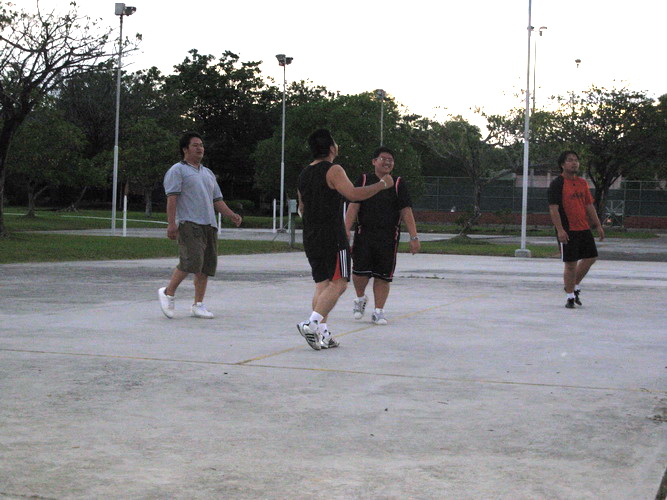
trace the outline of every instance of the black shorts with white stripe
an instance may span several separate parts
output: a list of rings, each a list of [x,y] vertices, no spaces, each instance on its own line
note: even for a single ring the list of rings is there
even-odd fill
[[[345,279],[350,281],[351,258],[349,249],[343,248],[344,249],[335,250],[314,256],[307,256],[311,267],[313,280],[317,283],[328,280]]]
[[[575,262],[582,259],[593,258],[598,257],[597,249],[593,235],[590,229],[586,230],[580,231],[568,231],[569,242],[565,244],[559,242],[560,251],[563,262]]]

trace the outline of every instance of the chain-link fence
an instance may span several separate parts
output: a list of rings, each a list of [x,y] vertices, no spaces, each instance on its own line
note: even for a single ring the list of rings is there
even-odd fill
[[[608,210],[620,216],[667,216],[667,187],[664,182],[646,181],[624,181],[619,189],[610,190],[608,198]],[[457,212],[472,206],[472,185],[469,179],[464,177],[434,177],[426,176],[424,180],[424,193],[415,203],[415,209]],[[522,202],[522,187],[515,185],[515,179],[494,180],[483,188],[481,198],[481,211],[486,212],[509,211],[520,214]],[[528,213],[548,213],[547,188],[529,187],[528,192]]]

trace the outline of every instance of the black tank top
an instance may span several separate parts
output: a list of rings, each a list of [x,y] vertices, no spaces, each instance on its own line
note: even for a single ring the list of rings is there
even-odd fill
[[[326,178],[327,173],[333,164],[327,161],[323,161],[305,167],[299,176],[298,187],[304,205],[303,222],[304,247],[307,253],[318,253],[318,247],[329,250],[334,246],[339,249],[347,247],[347,239],[345,230],[343,209],[344,205],[344,199],[336,190],[329,187]]]

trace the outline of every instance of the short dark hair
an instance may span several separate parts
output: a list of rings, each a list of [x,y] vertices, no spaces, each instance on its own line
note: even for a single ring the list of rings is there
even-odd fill
[[[329,155],[330,147],[336,143],[328,129],[318,129],[309,136],[308,141],[309,146],[314,159],[323,158]]]
[[[565,162],[568,156],[571,155],[575,155],[579,161],[579,156],[577,152],[573,150],[565,150],[559,155],[558,160],[558,165],[561,171],[563,170],[562,166]]]
[[[195,132],[190,131],[184,133],[179,140],[179,152],[182,160],[184,158],[184,154],[183,150],[188,147],[192,138],[198,138],[203,141],[201,135]]]
[[[381,146],[374,150],[373,154],[371,159],[375,159],[378,158],[381,153],[386,153],[390,154],[395,159],[395,155],[393,150],[387,147],[383,146]]]

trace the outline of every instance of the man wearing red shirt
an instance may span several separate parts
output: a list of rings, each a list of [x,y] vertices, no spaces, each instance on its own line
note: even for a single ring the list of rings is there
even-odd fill
[[[575,308],[575,304],[582,305],[580,298],[580,284],[595,261],[598,255],[596,246],[590,227],[596,228],[600,241],[604,240],[604,231],[597,215],[589,188],[586,180],[578,176],[579,166],[579,158],[577,153],[573,151],[565,151],[559,156],[558,163],[562,173],[550,184],[548,192],[548,200],[551,219],[555,227],[564,266],[564,286],[567,297],[566,307],[571,309]]]

